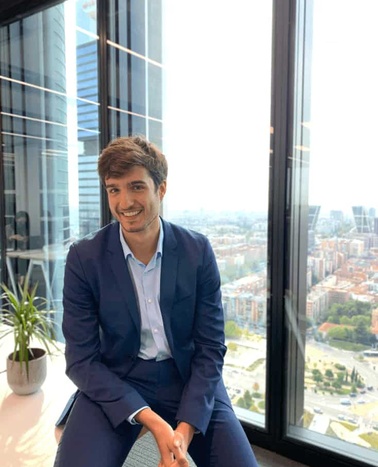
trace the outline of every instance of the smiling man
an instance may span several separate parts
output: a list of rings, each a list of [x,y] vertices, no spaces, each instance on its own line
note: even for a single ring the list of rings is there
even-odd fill
[[[188,466],[187,451],[199,467],[257,467],[253,451],[233,410],[222,379],[223,360],[226,349],[224,342],[224,324],[219,273],[213,251],[206,237],[163,220],[158,214],[167,188],[167,162],[160,150],[142,136],[115,139],[103,150],[98,163],[98,172],[107,193],[109,206],[115,221],[72,245],[67,258],[63,294],[64,309],[63,332],[66,339],[67,374],[77,386],[78,390],[59,445],[54,467],[121,467],[143,426],[154,435],[161,457],[159,467]]]

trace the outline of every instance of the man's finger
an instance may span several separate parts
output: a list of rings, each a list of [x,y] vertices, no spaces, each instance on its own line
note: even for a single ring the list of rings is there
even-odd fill
[[[182,444],[180,439],[176,438],[174,441],[174,446],[177,447],[181,447],[181,443]]]
[[[180,467],[189,467],[189,463],[188,460],[184,458],[185,459],[179,459],[177,462]]]
[[[174,457],[172,452],[169,452],[162,454],[161,459],[159,466],[160,467],[160,465],[161,463],[161,467],[169,467],[174,461]]]

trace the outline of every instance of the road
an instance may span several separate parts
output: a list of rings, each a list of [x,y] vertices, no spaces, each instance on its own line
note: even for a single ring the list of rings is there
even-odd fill
[[[348,406],[340,404],[341,395],[315,392],[310,389],[305,390],[304,401],[305,409],[312,413],[314,408],[319,408],[323,413],[314,417],[317,425],[316,431],[321,430],[331,420],[339,420],[343,417],[351,423],[355,422],[362,429],[369,431],[378,424],[378,362],[371,358],[361,361],[356,358],[357,353],[335,349],[325,344],[312,340],[306,342],[306,356],[311,355],[312,360],[314,352],[319,358],[319,365],[327,361],[342,364],[351,371],[354,367],[362,377],[367,386],[373,386],[374,389],[363,394],[359,394],[354,398],[348,397],[352,405]],[[228,352],[224,369],[224,378],[230,395],[234,403],[248,390],[251,394],[256,386],[264,398],[266,383],[266,339],[260,338],[255,341],[235,341],[238,345],[238,350],[234,352]],[[252,371],[247,369],[256,362],[256,367]]]

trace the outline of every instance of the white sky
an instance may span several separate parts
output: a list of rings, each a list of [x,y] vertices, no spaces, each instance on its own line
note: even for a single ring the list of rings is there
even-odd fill
[[[374,0],[319,0],[314,2],[314,29],[312,75],[312,101],[310,188],[310,198],[312,204],[348,206],[359,204],[378,208],[377,181],[378,165],[377,136],[378,98],[378,64],[377,60],[378,34],[377,22],[378,18],[378,2]]]
[[[167,0],[163,28],[166,77],[164,99],[164,147],[169,163],[168,192],[166,201],[169,210],[199,209],[230,210],[267,210],[268,164],[269,160],[271,29],[271,1],[238,0],[233,2],[218,0],[197,1]]]
[[[238,0],[231,3],[225,0],[165,0],[166,14],[163,27],[165,46],[166,84],[164,100],[164,149],[168,157],[170,169],[167,201],[168,209],[267,210],[269,147],[271,56],[271,2],[264,0]],[[375,57],[378,44],[378,2],[373,0],[316,0],[314,6],[312,65],[310,191],[309,204],[319,204],[328,209],[346,209],[355,204],[378,207],[375,185],[378,162],[377,148],[374,144],[377,124],[378,92],[378,69]]]

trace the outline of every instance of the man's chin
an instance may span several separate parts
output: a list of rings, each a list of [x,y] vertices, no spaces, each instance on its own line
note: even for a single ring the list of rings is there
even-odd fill
[[[139,233],[151,228],[151,227],[158,218],[158,216],[157,216],[146,222],[145,220],[142,224],[140,221],[134,220],[136,221],[131,221],[125,222],[125,220],[119,219],[120,222],[123,230],[126,233]],[[122,220],[123,222],[120,221]]]
[[[135,233],[143,231],[145,228],[145,226],[143,225],[138,225],[136,224],[134,225],[130,223],[126,224],[121,224],[124,231],[128,233]]]

